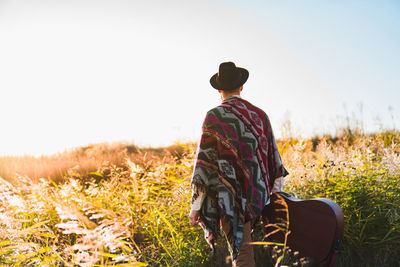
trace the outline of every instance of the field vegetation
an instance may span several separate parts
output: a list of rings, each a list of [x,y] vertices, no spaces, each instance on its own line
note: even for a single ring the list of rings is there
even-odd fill
[[[190,227],[187,216],[190,209],[190,181],[196,144],[177,145],[160,149],[143,148],[120,143],[93,145],[46,157],[0,157],[0,265],[85,266],[223,266],[228,260],[224,239],[219,240],[216,255],[211,255],[200,228]],[[336,201],[344,212],[345,220],[344,236],[340,245],[340,254],[336,266],[400,266],[400,133],[394,130],[371,134],[362,133],[357,130],[345,129],[335,137],[327,136],[315,137],[311,139],[287,138],[278,142],[283,161],[290,174],[286,179],[285,191],[301,198],[325,197]],[[281,264],[303,266],[313,265],[306,259],[297,259],[295,252],[255,245],[257,266],[274,266],[279,258]],[[259,226],[254,233],[254,240],[264,241],[264,234]]]

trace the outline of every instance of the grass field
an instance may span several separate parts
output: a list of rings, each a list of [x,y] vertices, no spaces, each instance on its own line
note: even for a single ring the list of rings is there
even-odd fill
[[[189,226],[187,216],[190,209],[190,178],[192,170],[195,144],[178,145],[159,149],[144,148],[123,144],[98,144],[47,157],[0,157],[0,244],[0,265],[89,266],[223,266],[227,255],[223,238],[217,245],[217,253],[212,257],[203,237],[201,229]],[[400,266],[400,133],[396,131],[387,131],[375,134],[362,134],[356,131],[345,131],[335,138],[327,136],[304,140],[298,139],[285,139],[278,142],[283,161],[290,174],[286,179],[285,191],[300,198],[327,197],[338,203],[344,212],[345,228],[337,266]],[[257,244],[255,251],[258,266],[273,266],[281,256],[281,264],[304,266],[310,265],[306,259],[297,259],[295,254],[277,249],[270,257],[268,248]],[[254,240],[263,241],[264,235],[259,226],[254,233]]]

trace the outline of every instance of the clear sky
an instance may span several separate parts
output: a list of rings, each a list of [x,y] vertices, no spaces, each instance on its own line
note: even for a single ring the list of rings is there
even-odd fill
[[[198,140],[205,112],[220,103],[219,94],[209,85],[209,78],[218,71],[219,64],[224,61],[234,61],[238,66],[247,68],[251,74],[244,88],[243,97],[266,111],[270,118],[277,137],[282,137],[282,123],[289,118],[295,134],[305,137],[315,134],[335,132],[347,115],[362,122],[366,132],[400,126],[400,2],[396,0],[388,1],[320,1],[296,0],[264,1],[248,0],[244,1],[134,0],[35,0],[0,0],[0,155],[47,154],[91,143],[121,141],[154,146],[170,144],[174,141]]]

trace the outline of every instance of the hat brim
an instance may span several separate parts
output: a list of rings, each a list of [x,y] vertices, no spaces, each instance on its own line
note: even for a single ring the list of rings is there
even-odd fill
[[[242,68],[237,68],[237,70],[239,70],[241,74],[241,78],[236,81],[228,85],[222,85],[218,83],[217,76],[218,78],[218,73],[214,74],[210,79],[210,83],[214,89],[226,91],[238,89],[241,86],[246,82],[249,76],[249,72],[246,69]]]

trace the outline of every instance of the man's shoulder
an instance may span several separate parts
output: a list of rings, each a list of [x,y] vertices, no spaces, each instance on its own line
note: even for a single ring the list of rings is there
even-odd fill
[[[257,112],[257,113],[262,114],[266,117],[268,117],[265,111],[261,108],[260,108],[257,106],[246,100],[242,100],[246,102],[249,108],[250,109]]]
[[[214,114],[219,113],[224,109],[222,105],[220,105],[215,107],[214,107],[209,110],[208,110],[206,114],[209,115],[210,115]]]

